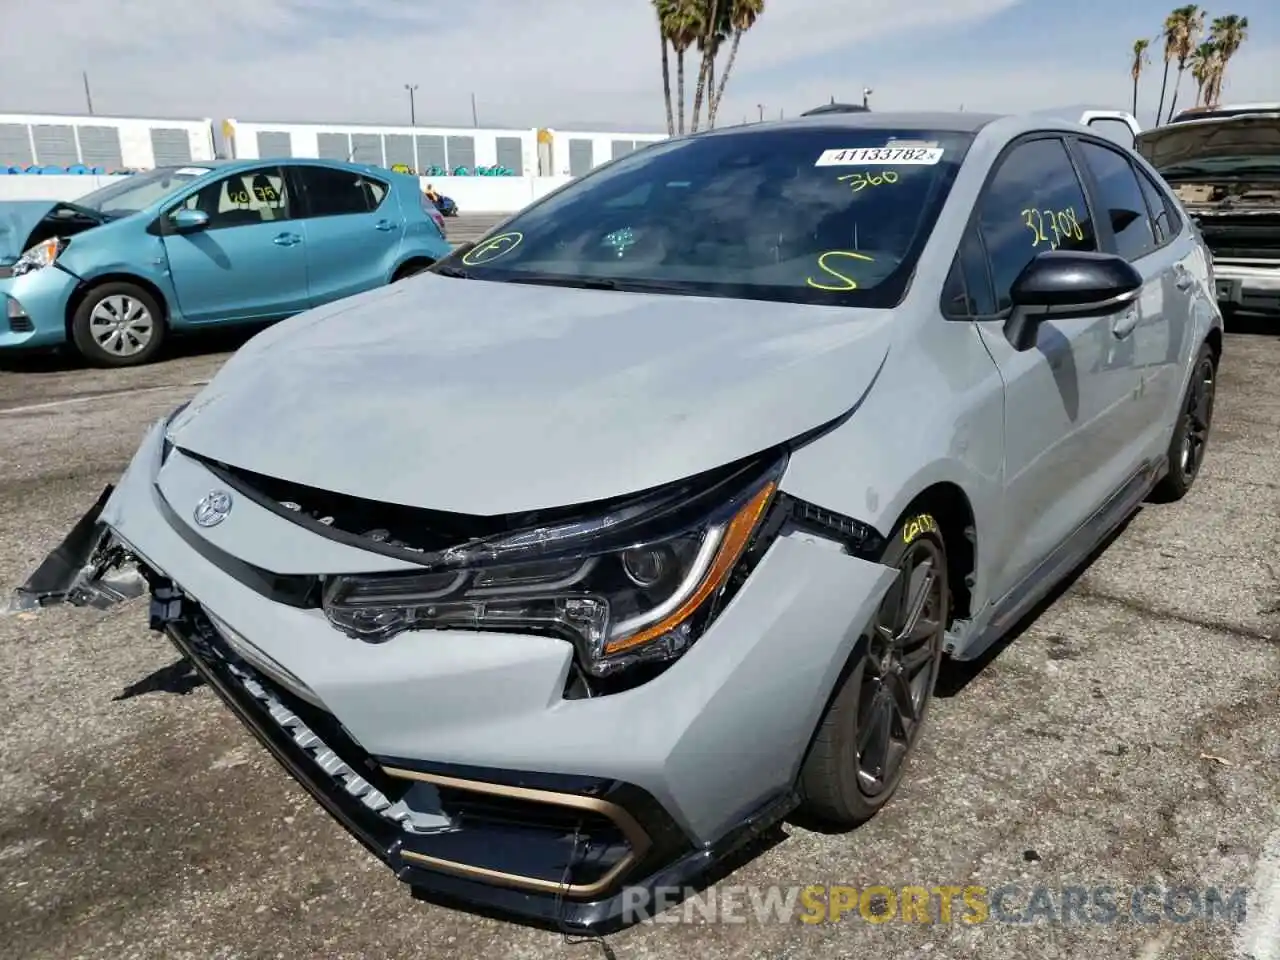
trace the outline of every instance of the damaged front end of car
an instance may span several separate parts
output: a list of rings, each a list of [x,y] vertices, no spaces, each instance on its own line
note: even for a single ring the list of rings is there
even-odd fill
[[[823,702],[855,639],[848,624],[868,621],[895,574],[874,561],[884,543],[875,529],[793,498],[779,488],[791,453],[785,444],[705,474],[607,502],[512,517],[437,515],[305,488],[204,459],[174,443],[167,430],[177,411],[150,433],[118,485],[108,488],[16,593],[23,610],[62,603],[98,608],[150,594],[149,627],[167,638],[210,687],[319,804],[421,898],[576,933],[600,934],[625,927],[670,905],[669,891],[687,889],[794,810],[796,766]],[[253,564],[253,545],[290,537],[321,550],[341,544],[365,556],[365,572],[274,573]],[[771,686],[789,693],[762,724],[743,723]],[[211,487],[227,500],[185,498]],[[743,590],[748,576],[764,585]]]

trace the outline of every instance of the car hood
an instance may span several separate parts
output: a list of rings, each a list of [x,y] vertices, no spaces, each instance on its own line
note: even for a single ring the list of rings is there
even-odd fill
[[[1200,121],[1186,121],[1146,131],[1137,138],[1136,148],[1156,169],[1162,171],[1182,164],[1233,158],[1280,159],[1280,114],[1261,114]]]
[[[26,241],[37,225],[59,205],[57,201],[26,200],[0,202],[0,262],[13,262],[27,250]]]
[[[851,411],[873,383],[889,351],[893,312],[754,301],[555,288],[424,275],[296,316],[246,343],[169,427],[170,443],[215,462],[316,488],[389,503],[476,515],[495,515],[583,503],[632,493],[709,470],[793,438]]]
[[[74,204],[60,201],[37,200],[0,201],[0,264],[10,264],[17,260],[31,246],[30,239],[33,232],[46,218],[61,214],[86,220],[93,224],[105,223],[105,218],[96,212]],[[66,231],[70,234],[82,232],[83,226]]]

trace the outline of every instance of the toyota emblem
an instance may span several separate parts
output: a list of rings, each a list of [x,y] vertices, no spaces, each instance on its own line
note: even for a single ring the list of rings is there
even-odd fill
[[[203,497],[197,504],[194,511],[194,519],[197,525],[208,528],[215,526],[223,521],[230,512],[232,505],[232,498],[228,492],[220,490],[215,490]]]

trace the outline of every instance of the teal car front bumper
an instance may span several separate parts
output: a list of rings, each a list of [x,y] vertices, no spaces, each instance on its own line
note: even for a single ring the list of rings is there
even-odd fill
[[[79,278],[55,264],[15,277],[0,278],[0,351],[55,347],[66,342],[68,307],[72,296],[80,283]]]

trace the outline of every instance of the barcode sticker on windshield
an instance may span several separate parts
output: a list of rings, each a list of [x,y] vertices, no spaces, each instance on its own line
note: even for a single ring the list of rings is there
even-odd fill
[[[831,149],[823,152],[815,163],[817,167],[837,166],[890,165],[934,165],[940,162],[945,151],[940,148],[885,146],[841,149]]]

